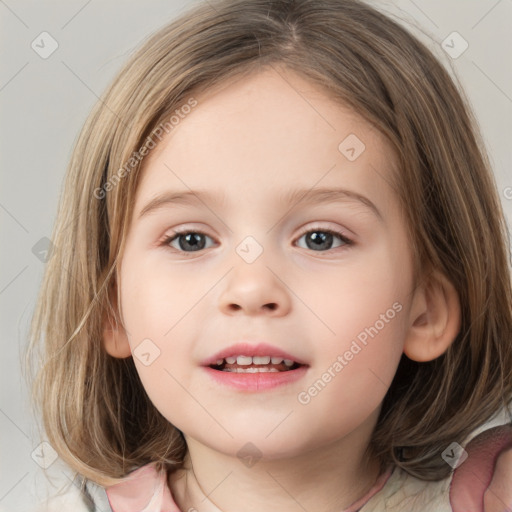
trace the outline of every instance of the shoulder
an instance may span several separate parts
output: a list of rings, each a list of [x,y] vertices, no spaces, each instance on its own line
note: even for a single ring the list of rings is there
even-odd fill
[[[496,426],[479,433],[465,447],[466,459],[454,470],[450,491],[450,500],[454,512],[462,512],[468,509],[489,512],[502,512],[512,505],[512,424]]]
[[[484,495],[484,508],[485,512],[503,512],[505,505],[508,510],[512,510],[512,446],[498,456],[493,477]]]
[[[60,512],[64,511],[83,512],[113,512],[125,510],[164,510],[168,512],[181,512],[172,497],[170,490],[166,484],[167,480],[165,471],[157,471],[153,462],[131,472],[119,483],[112,486],[104,487],[78,475],[73,482],[68,484],[65,489],[53,496],[37,509],[30,512]]]
[[[372,497],[360,510],[360,512],[398,512],[426,511],[447,512],[453,512],[449,502],[449,491],[451,476],[439,481],[426,481],[413,477],[396,466],[391,476],[381,491]]]
[[[34,512],[60,512],[64,511],[83,512],[95,512],[99,510],[103,512],[108,512],[110,509],[100,509],[95,502],[89,495],[87,491],[80,489],[80,479],[68,484],[65,487],[60,489],[58,493],[53,494],[31,511]]]
[[[446,478],[438,481],[426,481],[418,479],[396,467],[383,489],[375,495],[361,508],[359,512],[405,512],[431,510],[438,512],[501,512],[512,510],[512,424],[508,423],[487,428],[483,427],[474,432],[470,440],[464,443],[464,449],[459,445],[454,471]]]

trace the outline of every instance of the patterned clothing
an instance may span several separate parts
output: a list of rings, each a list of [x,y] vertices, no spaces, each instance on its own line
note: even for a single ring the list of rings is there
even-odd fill
[[[368,493],[342,512],[483,512],[484,494],[495,474],[498,460],[502,455],[509,457],[506,465],[501,464],[501,480],[507,482],[504,488],[512,490],[512,466],[509,462],[512,454],[512,423],[507,423],[488,428],[481,428],[474,432],[465,448],[467,456],[446,479],[435,482],[419,480],[398,468],[389,468],[378,479]],[[102,487],[89,480],[84,480],[85,486],[81,491],[79,485],[72,486],[67,495],[51,500],[36,512],[60,512],[67,509],[76,512],[182,512],[173,499],[172,493],[167,484],[165,472],[158,473],[152,463],[131,472],[122,483],[106,488]],[[503,512],[512,512],[512,492],[505,492],[503,506]],[[448,448],[441,456],[448,462],[457,455],[458,444]]]

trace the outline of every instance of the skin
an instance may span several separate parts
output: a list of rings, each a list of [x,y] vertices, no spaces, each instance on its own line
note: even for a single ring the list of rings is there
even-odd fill
[[[123,326],[104,326],[104,346],[114,357],[129,357],[143,339],[150,338],[161,354],[148,366],[133,357],[146,392],[161,414],[184,433],[188,448],[184,469],[171,475],[170,485],[175,500],[182,510],[219,511],[327,512],[344,509],[367,492],[380,474],[376,461],[364,458],[383,400],[403,352],[415,360],[430,360],[445,352],[460,328],[460,308],[457,294],[447,279],[436,273],[431,276],[431,287],[414,284],[412,255],[395,193],[389,184],[396,158],[384,137],[360,116],[326,96],[324,92],[286,69],[273,67],[197,95],[198,105],[146,158],[118,276]],[[305,378],[271,390],[248,392],[225,388],[210,379],[199,365],[202,360],[241,339],[270,342],[309,363]],[[373,324],[397,302],[403,307],[308,404],[299,403],[297,395],[310,387],[351,345],[356,336]],[[362,193],[378,207],[382,219],[355,200],[311,205],[296,201],[288,207],[277,198],[295,188],[341,187]],[[139,213],[150,200],[165,190],[195,190],[202,187],[225,195],[222,201],[163,207],[139,219]],[[184,250],[177,239],[166,245],[158,245],[178,227],[206,233],[204,250]],[[312,249],[310,229],[339,229],[355,243],[349,246],[335,236],[328,248]],[[337,147],[349,134],[356,134],[367,148],[352,162]],[[264,251],[249,265],[235,250],[246,236],[252,236]],[[248,441],[257,447],[261,458],[249,468],[236,454]]]

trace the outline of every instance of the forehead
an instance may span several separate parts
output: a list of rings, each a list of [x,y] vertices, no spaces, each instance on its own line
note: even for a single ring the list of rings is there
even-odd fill
[[[221,190],[227,196],[248,198],[241,192],[251,190],[251,200],[259,200],[273,191],[286,192],[292,185],[296,188],[308,188],[350,185],[359,191],[386,199],[382,189],[384,184],[389,185],[390,172],[395,163],[393,151],[383,135],[353,110],[329,98],[323,90],[289,70],[272,68],[217,85],[194,96],[197,103],[145,158],[137,194],[135,213],[139,212],[147,200],[164,189],[172,190],[203,189]]]

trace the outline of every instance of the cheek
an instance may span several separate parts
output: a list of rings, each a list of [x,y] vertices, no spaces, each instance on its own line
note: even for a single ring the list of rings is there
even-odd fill
[[[338,332],[347,332],[346,336],[342,335],[323,340],[324,349],[316,352],[320,356],[297,398],[301,412],[311,418],[323,418],[322,430],[335,438],[342,433],[347,433],[356,428],[378,409],[390,386],[402,354],[402,342],[404,334],[403,323],[399,318],[403,309],[387,322],[383,320],[364,323],[352,322],[348,316],[346,322],[338,321]],[[389,317],[396,312],[392,309]],[[355,333],[352,337],[349,332]]]
[[[169,400],[182,411],[186,411],[190,396],[186,390],[192,387],[190,381],[193,362],[191,358],[190,335],[197,327],[196,316],[198,309],[196,305],[200,297],[204,296],[211,285],[204,279],[183,279],[183,272],[175,271],[169,273],[169,265],[157,264],[132,250],[123,262],[121,277],[121,300],[123,317],[134,362],[141,381],[150,399],[162,413],[168,412]]]
[[[387,350],[389,344],[400,341],[398,333],[402,334],[405,314],[405,305],[410,299],[407,262],[394,256],[386,245],[381,245],[374,252],[350,262],[350,266],[340,266],[339,270],[325,275],[317,274],[317,279],[301,292],[312,299],[311,303],[315,305],[313,310],[323,322],[325,328],[318,322],[316,326],[317,332],[321,334],[330,350],[348,351],[351,341],[357,338],[363,343],[375,336],[380,342],[375,346],[376,351]]]
[[[370,258],[361,260],[348,271],[344,269],[339,274],[333,273],[328,280],[323,280],[322,294],[319,287],[311,291],[311,296],[317,296],[316,310],[323,323],[315,322],[315,329],[310,331],[309,339],[314,341],[314,367],[300,402],[311,408],[312,412],[321,414],[323,408],[328,407],[332,414],[330,421],[334,424],[346,419],[347,411],[352,411],[350,415],[355,423],[378,406],[384,397],[392,381],[402,354],[406,328],[406,316],[408,296],[407,263],[392,257],[389,252],[384,250]]]
[[[176,324],[183,315],[193,304],[188,304],[188,296],[196,283],[191,281],[185,282],[180,277],[180,271],[175,269],[171,271],[170,265],[166,264],[165,258],[150,258],[146,255],[140,254],[133,248],[130,253],[127,248],[125,260],[123,260],[121,279],[122,284],[121,291],[122,310],[131,343],[137,343],[141,337],[156,338],[163,339],[165,334]]]

